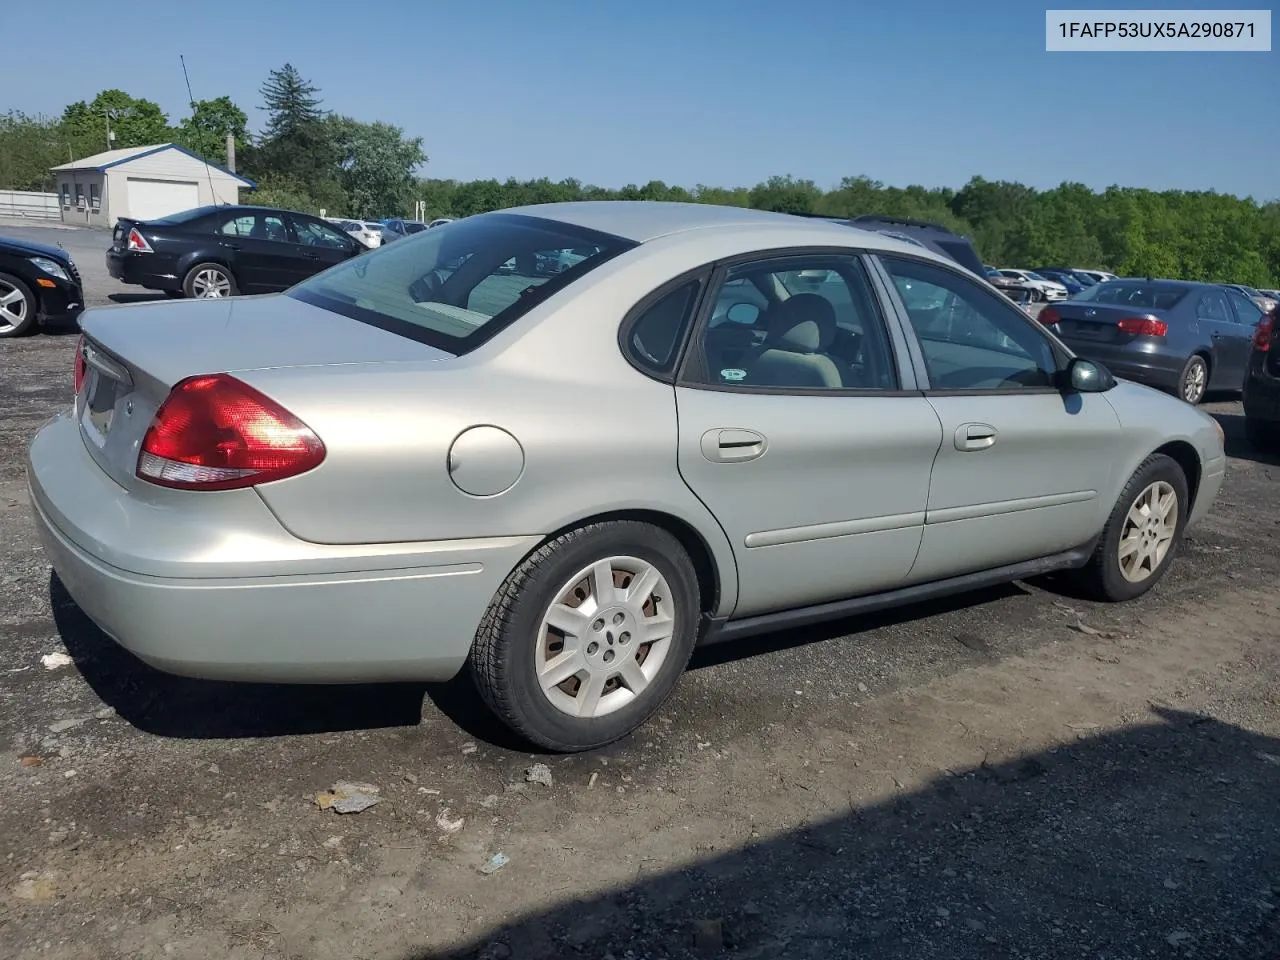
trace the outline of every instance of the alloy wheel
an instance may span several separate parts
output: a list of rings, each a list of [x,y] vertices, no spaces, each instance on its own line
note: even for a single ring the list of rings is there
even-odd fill
[[[27,300],[23,292],[5,281],[0,281],[0,333],[9,333],[23,326],[27,320],[28,306]]]
[[[1207,370],[1203,361],[1191,363],[1183,379],[1182,391],[1184,400],[1193,404],[1198,403],[1203,396],[1205,391],[1207,378]]]
[[[1160,479],[1150,484],[1141,491],[1127,513],[1118,546],[1118,559],[1121,575],[1131,583],[1143,582],[1154,574],[1167,555],[1176,533],[1179,515],[1178,496],[1172,485]]]
[[[539,688],[556,709],[573,717],[592,718],[608,715],[634,701],[657,676],[670,652],[675,625],[670,586],[654,565],[634,557],[620,556],[600,560],[577,573],[562,587],[543,616],[536,636],[535,667]]]
[[[192,280],[192,290],[195,298],[220,298],[230,296],[231,286],[229,277],[221,271],[213,268],[207,268],[199,271]]]

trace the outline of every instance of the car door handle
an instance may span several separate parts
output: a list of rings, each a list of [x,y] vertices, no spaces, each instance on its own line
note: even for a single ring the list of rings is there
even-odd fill
[[[960,426],[955,433],[954,442],[956,449],[965,452],[974,452],[988,449],[996,443],[997,431],[992,425],[980,423],[967,423]]]
[[[224,247],[231,250],[241,250],[242,246],[239,244],[225,241],[221,241],[220,244]]]
[[[701,439],[701,450],[705,458],[714,462],[741,462],[755,459],[763,454],[767,446],[766,438],[761,434],[750,430],[729,428],[719,428],[705,432]]]

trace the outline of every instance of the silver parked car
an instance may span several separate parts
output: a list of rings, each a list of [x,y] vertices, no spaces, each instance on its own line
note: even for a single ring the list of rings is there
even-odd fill
[[[983,281],[923,248],[841,224],[735,208],[643,202],[590,202],[520,208],[451,222],[331,268],[278,296],[99,308],[84,315],[74,406],[42,428],[29,448],[32,501],[51,562],[79,606],[118,642],[157,668],[199,677],[300,682],[443,680],[469,666],[484,702],[528,740],[561,752],[597,747],[636,729],[671,693],[697,642],[723,641],[1053,571],[1072,571],[1100,597],[1124,601],[1146,592],[1167,570],[1186,527],[1210,510],[1226,466],[1220,428],[1202,412],[1083,360]],[[537,268],[570,252],[574,262],[558,273]]]

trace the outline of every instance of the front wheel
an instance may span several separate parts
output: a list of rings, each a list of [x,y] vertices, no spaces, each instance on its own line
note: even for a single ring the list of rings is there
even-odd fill
[[[1190,505],[1186,475],[1176,461],[1164,454],[1153,454],[1134,472],[1115,505],[1092,557],[1080,574],[1083,586],[1097,599],[1114,602],[1135,599],[1148,591],[1163,577],[1180,544]]]
[[[666,700],[686,667],[695,644],[700,606],[699,584],[691,560],[675,537],[659,528],[632,520],[595,523],[560,536],[540,548],[515,569],[495,596],[477,632],[469,663],[481,697],[501,720],[529,742],[557,752],[576,752],[603,746],[637,729]]]
[[[5,338],[22,336],[34,328],[37,317],[36,300],[30,288],[18,277],[0,272],[0,338]]]
[[[232,297],[238,292],[235,280],[229,269],[221,264],[209,263],[200,263],[191,268],[184,279],[183,288],[185,295],[190,298],[203,299]]]
[[[1031,302],[1035,303],[1044,301],[1046,298],[1046,294],[1041,290],[1037,288],[1033,288],[1030,292],[1030,298]]]

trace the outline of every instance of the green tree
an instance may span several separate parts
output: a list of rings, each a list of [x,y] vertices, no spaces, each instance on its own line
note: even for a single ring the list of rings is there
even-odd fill
[[[369,218],[398,212],[412,204],[415,170],[427,160],[420,138],[406,138],[401,127],[379,122],[363,123],[348,117],[335,117],[328,121],[332,139],[338,154],[339,182],[345,191],[347,199],[346,214],[361,218]]]
[[[118,88],[101,91],[91,102],[78,101],[65,107],[62,119],[63,132],[72,146],[77,158],[111,149],[160,144],[171,141],[172,134],[166,115],[155,101],[135,98]],[[108,131],[115,134],[114,139],[108,141]]]
[[[41,191],[52,187],[54,180],[49,168],[73,159],[59,122],[49,117],[27,115],[17,111],[10,111],[0,116],[0,189]]]
[[[246,114],[226,95],[210,100],[198,100],[191,104],[191,115],[180,122],[177,134],[177,142],[210,161],[221,162],[225,157],[225,143],[227,133],[234,134],[237,156],[241,154],[249,142]]]
[[[321,108],[318,88],[303,78],[297,69],[290,63],[285,63],[281,68],[270,71],[260,91],[264,101],[262,108],[268,113],[268,120],[263,132],[263,139],[270,140],[291,136],[303,127],[318,123],[324,119],[325,113]]]

